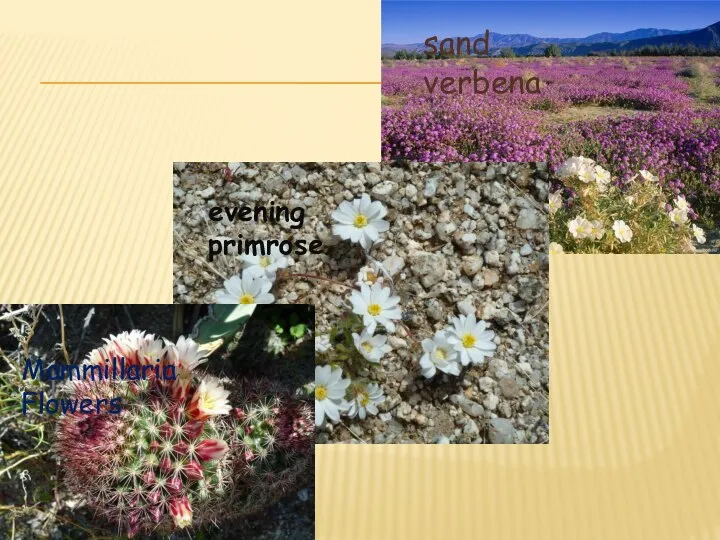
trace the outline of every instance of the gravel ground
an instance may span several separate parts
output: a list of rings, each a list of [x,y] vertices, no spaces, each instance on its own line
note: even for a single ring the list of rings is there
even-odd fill
[[[278,303],[315,303],[317,333],[323,335],[347,308],[349,292],[365,259],[361,248],[332,236],[330,214],[341,201],[354,199],[364,193],[387,206],[390,229],[371,252],[393,276],[405,323],[388,339],[393,351],[358,375],[378,382],[386,395],[378,416],[364,421],[343,419],[343,424],[319,430],[317,442],[432,443],[547,443],[549,439],[548,292],[548,227],[545,205],[548,193],[548,174],[545,164],[496,164],[242,163],[232,176],[227,174],[224,163],[187,163],[174,166],[174,294],[176,303],[212,302],[224,278],[241,272],[238,257],[229,256],[207,263],[208,238],[305,239],[323,240],[323,254],[298,256],[289,271],[296,275],[278,279],[273,290]],[[464,369],[458,377],[438,373],[432,380],[424,380],[417,364],[422,353],[419,342],[447,324],[448,317],[472,313],[485,320],[496,334],[497,352],[486,363]],[[283,223],[213,222],[206,218],[211,206],[267,205],[271,203],[306,208],[305,226],[296,230]],[[296,276],[301,273],[331,279],[346,285]]]

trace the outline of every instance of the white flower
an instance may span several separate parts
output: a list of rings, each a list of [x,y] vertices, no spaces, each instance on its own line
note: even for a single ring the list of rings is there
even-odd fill
[[[188,417],[196,419],[203,419],[215,415],[220,415],[229,414],[231,407],[228,399],[231,392],[224,389],[218,378],[206,376],[201,382],[190,401],[187,412]]]
[[[122,332],[116,335],[112,335],[104,340],[107,346],[117,350],[121,355],[127,358],[133,357],[139,349],[143,349],[147,346],[151,346],[156,337],[152,334],[146,334],[146,331],[135,330]]]
[[[699,244],[704,244],[706,241],[706,239],[704,231],[699,227],[694,224],[692,226],[692,230],[694,235],[696,239]]]
[[[598,165],[596,165],[594,169],[596,183],[597,181],[599,191],[604,192],[611,181],[611,175],[609,171]]]
[[[590,234],[592,226],[590,222],[586,219],[580,216],[579,216],[572,220],[567,223],[568,230],[573,237],[577,239],[582,239],[588,237]]]
[[[424,353],[420,360],[420,364],[422,375],[427,378],[433,377],[437,370],[454,375],[459,375],[461,367],[458,361],[458,354],[453,345],[448,342],[448,335],[446,331],[437,331],[432,339],[425,339],[421,342]]]
[[[269,292],[272,287],[273,282],[264,277],[254,277],[247,271],[243,271],[241,276],[233,276],[224,282],[224,289],[216,292],[216,302],[223,304],[269,304],[274,302],[275,298]]]
[[[137,352],[138,361],[142,364],[147,365],[157,365],[157,361],[163,358],[163,356],[167,351],[169,358],[169,365],[178,365],[178,363],[173,355],[176,350],[173,343],[159,339],[155,340],[148,340],[147,337],[155,337],[150,335],[145,338],[144,342],[140,344],[140,347]],[[184,337],[180,336],[180,340],[184,340]]]
[[[578,177],[582,174],[586,177],[588,169],[592,170],[595,164],[594,160],[580,156],[578,157],[572,157],[567,159],[560,167],[557,172],[559,178]],[[588,180],[582,180],[586,182],[592,181],[592,179]]]
[[[658,177],[654,175],[649,171],[645,170],[640,170],[640,174],[645,181],[648,182],[658,182]]]
[[[348,408],[348,404],[345,399],[345,394],[346,390],[351,383],[350,379],[342,379],[342,368],[333,368],[328,365],[315,367],[315,422],[318,427],[323,424],[326,416],[333,422],[339,422],[340,413]]]
[[[626,196],[625,198],[626,202],[630,205],[633,205],[634,203],[634,197],[632,196]]]
[[[351,202],[345,201],[330,215],[337,223],[332,226],[333,233],[345,240],[349,239],[353,242],[359,242],[364,249],[368,250],[379,238],[379,233],[386,232],[389,228],[389,223],[382,219],[387,213],[386,208],[378,201],[371,202],[370,198],[366,193],[359,198]]]
[[[377,405],[386,399],[377,383],[370,383],[364,388],[359,388],[355,390],[355,397],[350,401],[347,413],[349,417],[353,418],[357,416],[361,419],[365,419],[367,413],[375,415],[378,413]]]
[[[353,308],[353,312],[363,317],[363,323],[367,328],[368,334],[373,334],[378,323],[382,325],[390,332],[394,332],[395,326],[393,320],[397,320],[401,318],[401,312],[398,305],[400,298],[396,296],[391,296],[391,290],[377,283],[370,287],[367,285],[363,285],[360,291],[354,290],[351,295],[351,301]]]
[[[329,335],[325,334],[326,335],[320,335],[315,337],[315,353],[324,353],[328,351],[332,348]]]
[[[601,221],[597,220],[593,220],[590,224],[590,228],[589,237],[596,240],[600,240],[605,234],[605,230]]]
[[[264,277],[272,281],[276,278],[277,269],[288,267],[288,258],[279,254],[273,254],[271,248],[266,255],[251,255],[247,254],[240,257],[243,264],[243,269],[254,277]]]
[[[679,208],[675,208],[669,212],[669,217],[671,222],[678,225],[681,225],[688,222],[688,216],[687,212]]]
[[[629,226],[627,226],[623,220],[615,220],[613,226],[613,230],[616,238],[622,243],[630,242],[633,236],[633,233]]]
[[[360,287],[363,285],[367,285],[371,286],[376,283],[383,284],[383,275],[379,264],[372,262],[371,263],[362,267],[358,272],[356,285]]]
[[[686,213],[690,211],[690,206],[686,199],[682,196],[678,196],[678,198],[674,200],[675,207],[680,210]]]
[[[562,245],[559,244],[554,242],[551,242],[549,246],[549,253],[552,254],[560,254],[564,253],[564,249],[563,249]]]
[[[593,166],[584,166],[579,169],[577,176],[579,180],[585,183],[592,183],[596,179],[595,171]]]
[[[548,205],[549,209],[551,215],[554,215],[562,206],[562,201],[561,190],[558,191],[549,195],[549,201]]]
[[[169,355],[173,361],[177,361],[177,365],[186,370],[191,371],[201,364],[208,361],[209,350],[201,350],[199,344],[190,338],[186,338],[181,335],[175,344],[167,340],[165,342]]]
[[[362,356],[367,360],[374,363],[378,363],[382,356],[391,350],[391,348],[387,343],[387,337],[384,335],[377,335],[373,336],[364,328],[361,334],[353,333],[352,335],[355,346]]]
[[[492,341],[495,335],[492,331],[486,330],[486,324],[484,320],[476,321],[475,314],[469,316],[461,315],[452,320],[453,328],[449,329],[448,342],[455,347],[459,354],[459,358],[462,365],[466,365],[471,362],[477,364],[482,363],[485,356],[492,356],[492,352],[496,349],[496,345]]]

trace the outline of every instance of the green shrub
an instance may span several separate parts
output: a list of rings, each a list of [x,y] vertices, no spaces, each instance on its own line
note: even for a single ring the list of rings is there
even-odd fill
[[[642,171],[623,187],[613,184],[610,173],[588,158],[574,157],[567,160],[557,172],[565,188],[551,194],[549,198],[551,253],[685,253],[694,251],[692,240],[693,235],[701,243],[705,241],[703,231],[691,222],[692,209],[683,197],[673,198],[663,190],[658,178],[648,171]]]

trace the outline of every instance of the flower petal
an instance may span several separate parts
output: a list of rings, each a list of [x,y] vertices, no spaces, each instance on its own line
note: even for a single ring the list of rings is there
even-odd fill
[[[221,458],[228,450],[228,446],[224,441],[215,439],[208,439],[200,442],[196,447],[196,454],[199,459],[203,461],[208,461]]]

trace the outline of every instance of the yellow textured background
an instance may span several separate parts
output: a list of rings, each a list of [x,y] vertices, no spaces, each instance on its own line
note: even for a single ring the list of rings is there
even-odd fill
[[[252,2],[228,1],[192,2],[128,1],[114,4],[72,0],[64,2],[2,2],[0,21],[0,293],[2,302],[172,302],[172,161],[380,161],[380,85],[299,86],[41,86],[40,81],[380,81],[380,2],[340,2],[332,0]]]
[[[171,161],[218,160],[271,161],[377,161],[380,156],[380,91],[378,86],[332,86],[46,87],[40,80],[379,80],[380,2],[277,1],[271,2],[126,2],[112,6],[96,2],[32,3],[3,7],[0,23],[0,302],[171,302],[172,256]],[[553,258],[551,272],[551,445],[542,446],[322,446],[317,449],[317,535],[318,539],[474,538],[653,539],[720,538],[720,393],[720,256],[569,256]]]
[[[317,537],[321,539],[443,539],[707,539],[720,538],[720,398],[717,390],[720,379],[720,256],[581,256],[553,256],[551,263],[550,444],[542,446],[385,446],[357,445],[317,447]]]

